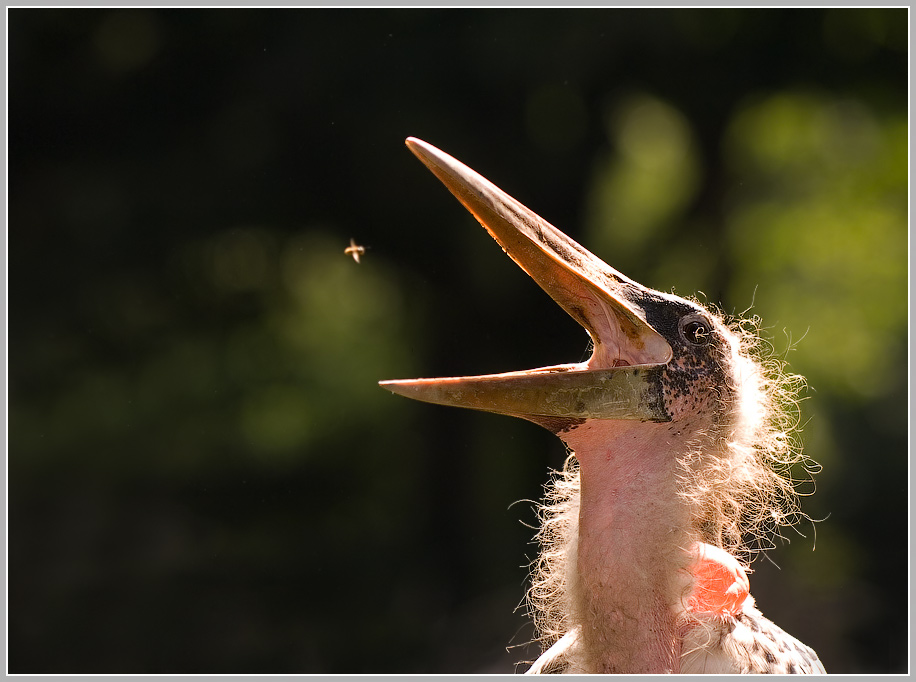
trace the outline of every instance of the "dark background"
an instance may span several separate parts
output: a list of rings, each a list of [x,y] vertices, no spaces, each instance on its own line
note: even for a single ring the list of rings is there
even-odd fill
[[[823,470],[803,508],[821,523],[803,522],[754,565],[751,588],[763,613],[817,650],[830,673],[905,672],[907,664],[907,202],[907,10],[8,10],[8,17],[9,260],[8,661],[10,673],[405,673],[506,672],[537,655],[522,607],[535,517],[530,504],[565,451],[551,434],[523,421],[414,403],[377,388],[378,379],[494,372],[582,360],[588,339],[500,250],[402,145],[408,135],[424,138],[469,164],[627,274],[646,284],[760,315],[774,354],[806,377],[800,438]],[[342,252],[352,237],[369,248],[360,266]]]

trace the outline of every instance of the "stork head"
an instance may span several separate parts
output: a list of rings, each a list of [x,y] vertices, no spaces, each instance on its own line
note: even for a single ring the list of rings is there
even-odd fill
[[[544,426],[562,437],[591,420],[635,420],[645,422],[670,422],[698,416],[714,422],[722,418],[731,402],[737,339],[717,317],[692,301],[642,286],[614,269],[552,225],[459,161],[419,139],[407,138],[407,147],[430,169],[489,232],[509,256],[590,334],[594,349],[587,362],[482,376],[384,381],[379,385],[395,393],[423,401],[517,416]]]

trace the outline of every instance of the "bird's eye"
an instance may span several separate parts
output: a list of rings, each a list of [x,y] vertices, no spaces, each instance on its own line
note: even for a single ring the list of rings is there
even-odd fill
[[[682,320],[680,327],[682,336],[689,344],[700,346],[707,344],[710,340],[711,326],[709,322],[700,316],[690,316]]]

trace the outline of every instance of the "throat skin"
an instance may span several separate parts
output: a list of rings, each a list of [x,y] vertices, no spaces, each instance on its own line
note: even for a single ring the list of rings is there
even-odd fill
[[[690,513],[677,491],[678,456],[685,447],[683,424],[616,421],[589,421],[561,435],[579,460],[581,488],[578,543],[572,591],[575,618],[578,622],[589,668],[596,673],[670,673],[679,671],[680,643],[678,628],[683,609],[679,606],[689,585],[686,570],[691,561]]]

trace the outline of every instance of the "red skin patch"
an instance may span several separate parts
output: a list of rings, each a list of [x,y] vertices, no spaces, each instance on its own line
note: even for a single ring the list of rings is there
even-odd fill
[[[734,616],[741,612],[742,607],[749,594],[749,581],[745,570],[736,559],[724,550],[705,543],[698,543],[698,557],[689,569],[695,579],[693,590],[687,601],[687,610],[692,613],[722,616]]]

